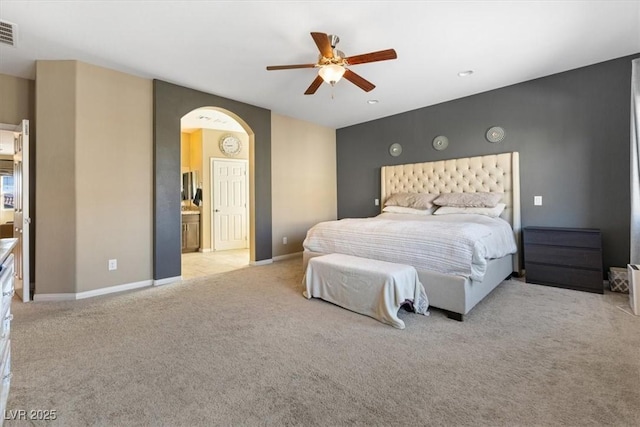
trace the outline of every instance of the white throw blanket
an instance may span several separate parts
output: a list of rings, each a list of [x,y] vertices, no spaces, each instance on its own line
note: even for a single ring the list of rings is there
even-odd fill
[[[369,316],[399,329],[405,329],[405,324],[398,316],[398,312],[402,305],[409,302],[416,313],[428,315],[428,299],[424,288],[414,267],[340,254],[332,254],[312,258],[309,262],[303,281],[306,288],[304,294],[305,298],[317,297],[355,312]]]
[[[517,248],[511,227],[507,222],[499,218],[468,214],[433,216],[399,215],[382,214],[377,217],[369,218],[346,219],[319,223],[310,229],[303,244],[304,250],[326,254],[338,253],[408,265],[420,270],[425,270],[466,277],[476,281],[481,281],[486,271],[488,259],[502,257],[516,252]]]

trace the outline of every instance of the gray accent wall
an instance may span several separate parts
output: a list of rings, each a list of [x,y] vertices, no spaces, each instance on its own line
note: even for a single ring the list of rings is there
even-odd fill
[[[243,119],[253,131],[255,136],[254,162],[255,178],[255,261],[272,259],[271,169],[271,111],[262,108],[154,79],[154,202],[153,249],[154,280],[176,277],[181,275],[181,244],[180,179],[181,168],[180,157],[180,120],[186,113],[201,107],[219,107],[234,113]]]
[[[374,205],[374,199],[380,197],[380,166],[429,161],[515,151],[520,152],[522,226],[590,227],[602,229],[605,271],[611,266],[625,267],[629,260],[630,195],[629,172],[631,60],[640,55],[633,55],[416,110],[337,130],[338,218],[375,216],[381,208]],[[485,138],[485,131],[492,126],[502,126],[506,132],[506,138],[501,143],[489,143]],[[432,149],[432,139],[439,135],[448,136],[449,146],[444,152]],[[403,152],[399,157],[390,157],[388,147],[395,142],[402,144]],[[543,206],[533,206],[533,199],[537,194],[543,197]],[[465,79],[460,79],[460,85],[465,85]]]

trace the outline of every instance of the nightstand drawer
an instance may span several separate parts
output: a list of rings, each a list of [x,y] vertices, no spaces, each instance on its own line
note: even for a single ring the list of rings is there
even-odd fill
[[[604,293],[602,270],[589,270],[531,263],[526,263],[526,282],[548,285],[591,292]]]
[[[548,246],[533,244],[528,244],[525,248],[525,258],[526,262],[555,265],[569,267],[577,267],[591,269],[600,269],[602,262],[602,258],[601,251],[597,249],[568,247],[555,247],[551,251]]]
[[[561,246],[577,247],[601,249],[601,235],[598,230],[586,229],[563,229],[543,228],[527,227],[523,237],[524,245],[531,244]]]

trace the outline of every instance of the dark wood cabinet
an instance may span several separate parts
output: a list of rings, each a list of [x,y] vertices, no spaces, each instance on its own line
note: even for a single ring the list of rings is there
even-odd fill
[[[182,252],[196,252],[200,247],[200,214],[182,214]]]
[[[597,229],[546,227],[525,227],[523,231],[525,271],[526,282],[553,286],[590,292],[604,293],[601,239],[601,232]]]

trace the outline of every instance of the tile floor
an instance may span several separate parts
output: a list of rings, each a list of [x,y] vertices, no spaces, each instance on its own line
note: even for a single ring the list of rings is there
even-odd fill
[[[242,268],[249,266],[250,257],[249,253],[249,249],[239,249],[235,250],[229,250],[203,253],[199,252],[187,253],[182,253],[182,278],[185,280],[212,275]]]

